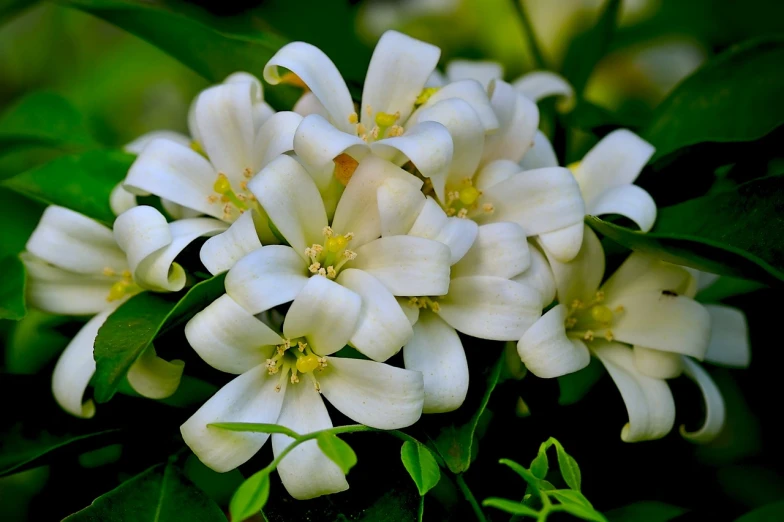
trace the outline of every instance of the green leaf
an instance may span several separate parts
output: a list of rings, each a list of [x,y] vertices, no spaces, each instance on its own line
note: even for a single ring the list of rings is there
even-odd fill
[[[537,491],[541,489],[552,489],[550,488],[542,488],[541,486],[544,481],[535,475],[528,469],[525,468],[521,465],[509,459],[500,459],[499,463],[503,464],[509,467],[514,471],[529,484],[534,487]]]
[[[753,281],[723,276],[713,283],[698,292],[695,298],[698,301],[704,303],[714,303],[733,296],[749,293],[764,288],[763,284]]]
[[[219,507],[185,477],[181,470],[171,463],[159,464],[138,475],[98,498],[88,507],[64,519],[64,522],[93,522],[113,520],[122,521],[139,521],[172,522],[186,520],[190,522],[225,522],[225,517]]]
[[[519,502],[501,498],[492,497],[485,499],[481,504],[486,507],[493,507],[513,515],[538,517],[539,512]]]
[[[99,330],[95,341],[94,356],[96,363],[96,370],[93,381],[95,388],[94,398],[101,404],[110,400],[130,368],[146,348],[161,331],[171,328],[187,320],[220,296],[225,291],[223,282],[225,273],[193,285],[185,294],[156,294],[149,292],[144,292],[131,298],[111,314]]]
[[[666,261],[699,269],[708,272],[771,283],[784,281],[784,243],[781,233],[784,228],[784,176],[772,176],[751,181],[738,186],[736,190],[709,195],[659,210],[656,226],[647,234],[614,225],[592,216],[586,217],[586,222],[595,230],[630,249],[655,255]]]
[[[347,475],[349,471],[357,462],[357,457],[351,446],[336,435],[331,433],[322,433],[316,438],[318,446],[327,457],[340,467],[341,471]]]
[[[563,503],[559,505],[562,510],[572,515],[585,520],[600,522],[607,522],[607,519],[602,514],[591,507],[589,507],[576,503]]]
[[[571,42],[564,58],[562,73],[569,80],[578,96],[581,95],[597,63],[606,54],[615,30],[618,13],[621,4],[621,0],[606,0],[605,5],[594,26],[575,37]]]
[[[781,98],[781,93],[784,88],[784,75],[779,74],[780,64],[784,62],[784,37],[774,37],[753,40],[733,47],[714,58],[681,83],[657,109],[649,125],[641,135],[656,147],[655,160],[681,148],[704,142],[724,142],[756,140],[784,123],[784,103]]]
[[[17,321],[21,319],[26,315],[25,292],[25,268],[23,264],[17,256],[9,256],[0,260],[0,274],[2,274],[2,279],[0,279],[0,319],[9,319]]]
[[[440,472],[437,461],[432,453],[427,447],[422,444],[410,441],[405,441],[401,448],[401,459],[406,469],[416,485],[421,496],[424,495],[437,484],[440,478]]]
[[[683,508],[656,501],[642,501],[623,507],[614,509],[606,513],[607,519],[611,522],[665,522],[675,518],[688,511]]]
[[[109,197],[112,190],[126,175],[135,157],[119,151],[109,151],[99,150],[76,155],[64,156],[3,181],[3,186],[44,203],[58,205],[72,209],[107,225],[111,225],[116,218],[109,205]]]
[[[777,522],[784,519],[784,501],[780,501],[774,503],[768,504],[745,514],[735,520],[737,522]]]
[[[17,429],[5,430],[1,447],[4,449],[0,455],[0,477],[6,476],[39,466],[64,455],[78,453],[106,446],[120,440],[121,430],[114,429],[79,435],[54,436],[43,432],[36,440],[29,440],[21,435],[21,423]]]
[[[33,308],[29,310],[25,317],[15,324],[9,335],[5,349],[5,369],[8,373],[33,375],[37,373],[54,360],[57,355],[65,348],[72,338],[60,332],[57,329],[74,318],[49,314]]]
[[[269,472],[265,469],[256,473],[243,482],[232,497],[229,506],[231,520],[238,522],[258,514],[266,503],[269,497],[270,487]]]
[[[547,454],[547,450],[549,447],[548,441],[540,445],[539,452],[530,465],[530,472],[536,477],[543,480],[546,476],[548,471],[549,465]]]
[[[581,474],[579,466],[576,460],[566,452],[562,445],[556,441],[555,442],[558,462],[561,474],[565,482],[571,489],[579,492],[581,488]]]
[[[589,365],[580,371],[565,375],[557,378],[560,392],[558,401],[559,405],[568,405],[576,403],[584,397],[600,379],[604,373],[604,366],[595,358],[591,358]]]
[[[27,241],[37,225],[45,206],[37,202],[26,198],[6,189],[0,188],[0,223],[13,223],[15,226],[0,226],[0,257],[17,254],[24,250]]]
[[[57,94],[45,92],[35,92],[25,96],[0,116],[0,149],[14,146],[39,144],[74,150],[96,147],[96,143],[90,135],[84,123],[82,115],[66,100]]]
[[[548,494],[554,497],[563,504],[575,504],[581,506],[587,507],[592,509],[592,505],[582,493],[573,489],[562,489],[560,490],[553,490],[548,492]]]
[[[211,426],[231,431],[246,432],[271,433],[281,433],[293,438],[298,438],[300,435],[292,430],[284,426],[274,424],[256,423],[213,423],[208,425]]]
[[[474,435],[492,394],[500,379],[501,372],[505,364],[504,355],[502,355],[491,369],[487,379],[486,387],[478,408],[470,419],[468,423],[457,427],[453,425],[443,428],[435,440],[435,446],[449,469],[456,474],[466,471],[470,466],[473,447],[475,440]]]

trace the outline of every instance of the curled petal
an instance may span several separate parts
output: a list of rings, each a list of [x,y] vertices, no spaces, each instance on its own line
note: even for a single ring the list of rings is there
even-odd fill
[[[227,271],[241,258],[262,246],[255,224],[256,219],[261,219],[255,211],[247,211],[240,216],[227,230],[212,237],[205,242],[200,251],[200,260],[212,275]]]
[[[506,159],[518,163],[534,143],[534,138],[539,122],[539,110],[535,103],[524,96],[516,92],[512,86],[505,82],[498,80],[491,82],[489,89],[492,105],[499,120],[499,128],[497,132],[488,136],[485,143],[482,161],[483,165],[497,159]]]
[[[635,185],[622,185],[608,190],[595,198],[587,209],[588,213],[594,215],[617,214],[627,217],[636,223],[642,232],[649,232],[654,224],[657,212],[656,205],[652,197],[643,189]]]
[[[686,294],[692,285],[692,277],[688,270],[684,267],[664,262],[652,256],[638,252],[633,252],[603,285],[602,289],[608,297],[611,303],[615,300],[621,299],[625,296],[643,292],[653,292],[667,290],[680,294]]]
[[[529,268],[520,274],[512,278],[512,280],[530,287],[538,291],[542,298],[542,307],[543,309],[553,302],[556,292],[555,281],[549,264],[546,258],[534,244],[529,244],[529,250],[531,261]]]
[[[541,245],[556,261],[566,263],[573,260],[579,252],[583,241],[584,225],[581,221],[572,225],[550,232],[543,233],[538,236]]]
[[[471,220],[454,217],[448,217],[439,204],[432,198],[428,197],[407,234],[433,240],[446,244],[450,249],[450,264],[453,265],[462,259],[473,245],[478,233],[478,226]]]
[[[395,178],[389,178],[377,190],[378,209],[382,236],[404,235],[408,233],[425,205],[426,199],[421,190],[407,181]]]
[[[308,281],[306,265],[292,248],[278,245],[269,245],[255,250],[238,261],[229,271],[225,280],[226,292],[247,311],[254,315],[294,299]]]
[[[418,121],[420,113],[442,101],[455,98],[467,102],[478,115],[485,133],[489,133],[497,131],[499,127],[499,123],[487,94],[486,88],[479,82],[473,79],[467,79],[452,82],[439,88],[436,92],[431,95],[427,102],[417,109],[407,123],[407,125],[412,125]]]
[[[178,388],[185,363],[181,360],[167,361],[159,357],[151,343],[130,368],[126,376],[128,382],[135,391],[145,397],[153,399],[161,399],[171,396]]]
[[[263,168],[279,155],[294,150],[294,141],[295,133],[304,118],[294,112],[284,111],[271,115],[261,126],[256,136],[253,149],[254,157],[254,167],[258,169]],[[253,174],[257,173],[254,169]]]
[[[530,255],[525,233],[521,227],[514,223],[502,222],[479,226],[476,239],[467,253],[452,269],[452,278],[474,275],[494,276],[504,278],[511,278],[525,271],[530,266]]]
[[[731,367],[744,368],[748,367],[751,357],[747,322],[744,314],[741,310],[721,305],[704,305],[711,317],[711,330],[709,346],[704,359],[710,363]]]
[[[563,110],[573,105],[574,99],[574,91],[572,87],[564,78],[559,75],[549,71],[535,71],[525,75],[512,83],[516,90],[535,102],[551,96],[560,96],[564,98],[562,105]]]
[[[542,378],[551,378],[573,373],[586,367],[590,361],[590,355],[586,346],[582,341],[568,338],[565,331],[564,322],[566,318],[566,306],[559,304],[547,312],[532,326],[523,334],[517,345],[518,354],[525,365],[535,375]]]
[[[137,205],[136,196],[124,189],[123,184],[120,183],[111,191],[109,204],[112,211],[116,216]]]
[[[650,377],[660,379],[666,379],[678,377],[683,371],[683,357],[679,354],[652,349],[639,346],[633,346],[635,368],[641,373]]]
[[[470,79],[478,81],[486,90],[493,79],[502,79],[504,74],[503,65],[497,62],[473,60],[463,60],[457,59],[449,62],[446,68],[446,74],[450,81],[456,81]]]
[[[534,137],[534,143],[531,149],[527,152],[519,163],[520,167],[525,170],[530,170],[548,167],[556,167],[559,165],[558,160],[552,145],[548,139],[541,131],[537,130]]]
[[[510,160],[500,159],[488,163],[481,168],[474,179],[474,185],[478,190],[483,191],[493,186],[509,179],[513,176],[521,172],[521,167],[516,163]]]
[[[682,357],[684,366],[684,373],[699,386],[704,398],[706,415],[704,422],[700,429],[690,432],[686,430],[685,425],[680,425],[680,432],[683,437],[693,442],[702,444],[711,442],[719,435],[724,425],[726,416],[725,405],[721,392],[709,375],[698,363],[687,357]]]
[[[166,139],[185,146],[189,146],[192,140],[187,136],[178,132],[167,130],[156,130],[144,134],[135,139],[131,142],[123,146],[123,150],[129,153],[138,155],[151,142],[158,139]]]

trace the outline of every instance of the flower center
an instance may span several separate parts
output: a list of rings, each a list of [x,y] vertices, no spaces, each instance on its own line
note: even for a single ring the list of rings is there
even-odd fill
[[[568,336],[580,338],[585,341],[592,341],[598,331],[608,341],[612,341],[614,337],[611,327],[617,315],[622,314],[624,310],[623,306],[618,306],[613,310],[603,304],[606,295],[601,291],[597,291],[593,300],[586,302],[575,300],[570,305],[565,322],[566,331]]]
[[[382,112],[376,113],[374,120],[375,124],[369,131],[363,123],[358,123],[359,119],[357,113],[355,112],[349,115],[349,122],[356,125],[356,134],[363,140],[369,143],[378,140],[390,137],[396,137],[404,134],[404,128],[397,123],[401,116],[399,112],[392,114]],[[372,115],[372,108],[368,105],[366,109],[369,116]]]
[[[492,203],[479,204],[482,192],[474,186],[471,178],[464,178],[460,186],[447,191],[445,200],[443,207],[447,215],[462,218],[472,217],[480,213],[492,214],[495,209]]]
[[[252,208],[262,212],[255,196],[247,189],[247,180],[240,181],[240,192],[235,192],[227,176],[223,173],[219,173],[217,178],[213,185],[214,194],[209,195],[207,199],[209,203],[215,203],[219,200],[225,204],[223,208],[223,220],[231,222],[235,220],[239,215]],[[253,174],[249,168],[246,168],[242,175],[247,179],[251,178]]]
[[[313,383],[316,390],[320,392],[321,388],[313,372],[322,372],[328,365],[326,358],[316,355],[302,337],[298,339],[286,339],[284,343],[276,347],[276,353],[265,362],[269,375],[280,374],[279,381],[275,388],[278,393],[281,389],[283,383],[287,377],[292,385],[300,382],[299,374],[304,375]]]
[[[429,309],[437,313],[440,311],[440,306],[437,301],[438,297],[419,296],[421,297],[409,297],[409,304],[414,307],[422,309]]]
[[[130,271],[126,270],[119,274],[114,269],[107,267],[103,269],[103,275],[110,277],[117,277],[120,279],[112,285],[106,298],[108,302],[116,301],[136,294],[144,290],[134,282]]]
[[[336,235],[329,226],[323,228],[324,239],[323,244],[314,244],[310,247],[305,249],[305,255],[310,259],[311,263],[308,270],[315,275],[320,275],[334,280],[343,266],[349,261],[356,259],[357,255],[355,252],[347,248],[348,244],[353,239],[353,233],[350,232],[344,235]]]

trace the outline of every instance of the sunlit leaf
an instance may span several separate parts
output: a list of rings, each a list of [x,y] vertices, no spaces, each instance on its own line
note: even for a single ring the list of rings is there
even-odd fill
[[[493,507],[513,515],[538,517],[538,511],[519,502],[506,499],[498,498],[488,498],[483,501],[482,505],[486,507]]]
[[[269,498],[270,486],[269,473],[265,469],[256,473],[243,482],[230,501],[229,508],[232,520],[237,521],[241,521],[252,516],[257,515],[264,506]]]
[[[357,457],[351,446],[334,434],[330,433],[322,433],[316,438],[318,446],[327,457],[340,467],[341,471],[346,475],[357,462]]]
[[[430,450],[422,444],[406,440],[401,448],[401,459],[406,469],[416,484],[420,495],[424,495],[437,484],[440,478],[440,471],[435,458]]]

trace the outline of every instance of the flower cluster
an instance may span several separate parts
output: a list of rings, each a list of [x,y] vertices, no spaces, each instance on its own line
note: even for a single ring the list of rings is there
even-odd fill
[[[115,308],[140,291],[171,292],[185,288],[187,275],[175,259],[195,239],[208,237],[199,250],[202,265],[213,275],[225,272],[225,294],[194,315],[184,328],[188,342],[203,360],[217,370],[236,375],[181,426],[182,437],[203,463],[220,472],[234,469],[255,455],[271,435],[224,430],[210,425],[223,422],[277,423],[303,434],[333,426],[322,397],[344,415],[371,428],[394,429],[410,426],[424,413],[445,413],[461,407],[469,388],[469,370],[463,343],[468,337],[516,343],[520,359],[534,376],[552,378],[581,370],[593,354],[605,365],[627,404],[630,420],[621,435],[626,442],[657,438],[672,430],[675,407],[666,380],[685,372],[703,388],[708,406],[707,424],[687,437],[702,441],[715,437],[723,422],[723,403],[716,387],[694,359],[744,366],[749,360],[743,316],[731,309],[706,307],[694,300],[699,274],[636,252],[603,284],[605,256],[600,240],[583,222],[585,215],[621,214],[647,232],[654,224],[657,209],[650,195],[633,183],[653,153],[653,146],[623,129],[607,135],[577,164],[562,168],[540,126],[536,100],[555,95],[568,107],[573,92],[566,82],[552,73],[536,72],[509,85],[494,64],[453,63],[444,76],[435,69],[441,53],[436,47],[390,31],[379,40],[368,69],[360,102],[355,103],[337,68],[320,49],[299,41],[280,48],[262,72],[267,82],[297,85],[305,91],[293,112],[274,112],[264,101],[260,80],[241,72],[200,93],[190,109],[190,136],[153,132],[126,147],[139,156],[111,199],[118,217],[112,229],[58,206],[48,209],[26,248],[32,304],[57,313],[95,314],[64,352],[52,378],[56,398],[68,412],[89,418],[95,407],[82,399],[95,367],[91,352],[98,329]],[[285,487],[295,498],[310,498],[347,489],[344,473],[311,440],[296,447],[277,467]],[[160,399],[176,390],[184,365],[158,359],[151,345],[128,374],[128,383],[142,395]],[[157,195],[172,221],[150,206],[136,206],[136,196]],[[272,434],[272,451],[278,456],[292,441],[286,434]],[[722,335],[717,335],[716,315],[721,316]],[[344,356],[347,345],[361,355]]]

